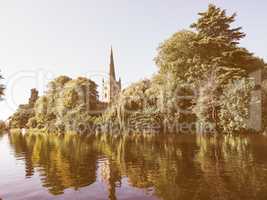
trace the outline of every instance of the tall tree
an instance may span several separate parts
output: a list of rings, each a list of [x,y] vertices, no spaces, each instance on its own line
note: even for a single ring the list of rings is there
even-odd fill
[[[195,112],[200,121],[212,122],[223,131],[227,132],[240,131],[247,126],[246,125],[245,120],[249,114],[247,113],[250,99],[250,92],[253,87],[247,78],[250,72],[264,67],[264,61],[256,57],[246,49],[239,47],[240,40],[245,37],[245,33],[241,32],[241,27],[234,28],[230,27],[235,20],[236,14],[233,14],[229,16],[226,15],[226,11],[219,8],[214,5],[210,5],[207,11],[199,14],[200,18],[190,26],[197,31],[197,39],[194,43],[194,46],[197,50],[200,63],[192,67],[188,71],[188,79],[194,80],[200,77],[205,79],[203,81],[207,83],[211,76],[215,84],[211,88],[207,88],[207,84],[203,85],[199,87],[199,96],[196,102]],[[209,100],[208,102],[203,103],[202,99]],[[199,68],[199,64],[203,67]],[[216,115],[211,114],[216,112]],[[234,114],[230,114],[234,111]],[[238,80],[237,82],[233,80]],[[240,85],[242,86],[240,90]],[[204,90],[205,92],[200,92]]]
[[[216,65],[218,67],[224,67],[224,69],[228,68],[243,69],[248,72],[258,68],[262,68],[264,64],[263,60],[253,56],[254,55],[244,48],[239,47],[238,45],[241,39],[245,37],[245,33],[241,32],[241,27],[234,28],[230,27],[235,20],[236,14],[233,14],[229,16],[226,15],[226,11],[219,8],[214,5],[209,5],[209,9],[205,12],[199,13],[200,18],[190,26],[197,31],[197,39],[194,43],[194,47],[196,48],[201,64],[205,63],[206,64]]]
[[[235,21],[236,13],[235,13],[230,16],[226,16],[226,11],[219,8],[214,5],[210,4],[207,11],[205,12],[199,13],[200,17],[197,22],[192,24],[191,27],[196,29],[201,36],[206,37],[215,38],[219,38],[223,41],[234,45],[239,43],[239,40],[245,37],[245,33],[241,32],[241,27],[233,28],[231,28],[231,24]]]
[[[226,116],[229,110],[231,104],[237,105],[239,100],[236,99],[224,98],[224,104],[220,104],[220,95],[227,94],[225,90],[229,89],[228,85],[236,80],[242,80],[247,78],[250,72],[264,67],[264,61],[255,56],[246,49],[239,46],[240,40],[245,37],[245,33],[241,32],[241,27],[231,27],[237,14],[227,15],[226,11],[213,5],[209,5],[207,11],[199,13],[199,19],[190,26],[195,31],[181,31],[176,33],[160,45],[156,59],[156,63],[159,67],[160,74],[172,74],[178,78],[191,86],[198,92],[193,102],[195,102],[194,111],[196,115],[201,122],[212,122],[217,125],[221,125],[217,122]],[[234,129],[238,131],[241,120],[235,122],[236,118],[230,118],[235,124]],[[244,102],[238,105],[246,107],[249,96],[243,96],[247,99],[238,98]],[[241,111],[247,109],[238,107]],[[237,87],[231,91],[238,91]],[[247,117],[243,114],[239,117]],[[247,83],[242,85],[248,86]],[[232,130],[230,127],[228,130]]]

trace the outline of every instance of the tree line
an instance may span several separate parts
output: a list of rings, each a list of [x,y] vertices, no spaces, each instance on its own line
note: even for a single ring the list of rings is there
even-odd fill
[[[99,101],[96,83],[86,78],[72,79],[66,76],[62,76],[49,83],[48,90],[44,96],[38,97],[35,92],[28,104],[20,106],[15,114],[10,117],[11,128],[20,128],[24,127],[42,129],[52,132],[80,131],[84,132],[93,131],[100,127],[109,130],[116,129],[126,131],[163,130],[171,132],[179,132],[187,125],[187,131],[201,131],[226,133],[241,132],[251,130],[247,122],[250,112],[251,95],[252,91],[258,90],[263,94],[259,97],[262,101],[263,129],[266,124],[265,120],[267,112],[265,108],[267,96],[267,85],[264,81],[258,86],[250,76],[251,73],[257,71],[262,72],[261,78],[265,78],[267,73],[264,60],[256,56],[245,48],[240,46],[240,42],[246,35],[240,27],[231,27],[235,20],[236,14],[227,15],[226,10],[210,4],[207,11],[199,13],[199,18],[187,29],[175,33],[158,47],[155,63],[158,67],[158,73],[150,79],[146,79],[133,84],[123,90],[111,104],[107,105]]]

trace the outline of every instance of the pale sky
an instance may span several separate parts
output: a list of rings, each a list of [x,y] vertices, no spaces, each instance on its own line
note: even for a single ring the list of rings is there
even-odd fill
[[[16,109],[17,105],[26,102],[31,88],[37,88],[42,92],[50,79],[60,75],[67,75],[71,77],[87,76],[98,82],[108,71],[110,45],[113,46],[117,76],[121,77],[124,86],[156,73],[157,69],[153,61],[156,54],[156,49],[160,43],[177,31],[188,28],[197,18],[197,12],[206,10],[209,3],[214,3],[223,8],[227,9],[228,13],[237,12],[237,20],[236,24],[243,27],[243,31],[247,33],[246,39],[242,40],[241,45],[247,48],[258,56],[267,59],[267,2],[263,0],[252,1],[236,0],[221,0],[215,1],[199,0],[96,0],[0,0],[0,69],[5,78],[4,82],[7,86],[5,101],[0,103],[0,119],[5,119]]]

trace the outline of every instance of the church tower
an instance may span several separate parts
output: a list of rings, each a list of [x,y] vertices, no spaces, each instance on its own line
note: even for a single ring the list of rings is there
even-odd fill
[[[121,80],[120,78],[118,82],[116,79],[115,68],[113,52],[113,50],[111,46],[110,60],[109,69],[108,80],[104,80],[103,78],[102,100],[104,102],[109,103],[113,101],[116,96],[120,93],[121,89]]]

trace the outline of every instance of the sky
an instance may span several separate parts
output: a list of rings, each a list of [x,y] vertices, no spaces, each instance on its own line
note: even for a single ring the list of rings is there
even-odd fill
[[[101,80],[108,72],[110,47],[113,46],[114,55],[117,77],[122,77],[122,83],[124,87],[135,81],[150,77],[158,71],[153,60],[157,52],[157,47],[174,33],[180,30],[187,29],[198,17],[197,13],[206,10],[210,2],[226,10],[230,14],[236,11],[238,15],[235,25],[243,27],[243,31],[248,35],[241,42],[241,46],[245,47],[258,56],[267,60],[267,2],[263,0],[254,1],[234,0],[217,0],[212,1],[206,0],[115,0],[25,0],[0,0],[0,70],[5,79],[1,82],[7,85],[5,100],[0,103],[0,119],[5,119],[13,113],[19,104],[26,103],[29,97],[31,88],[37,88],[42,95],[49,81],[60,75],[66,75],[72,77],[85,76],[94,80],[101,86]]]

